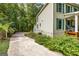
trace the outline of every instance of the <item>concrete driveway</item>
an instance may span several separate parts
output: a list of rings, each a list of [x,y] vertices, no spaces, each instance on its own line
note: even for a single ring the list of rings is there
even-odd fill
[[[34,41],[35,40],[28,37],[26,37],[25,38],[24,33],[20,32],[15,34],[10,38],[10,43],[8,51],[8,56],[64,56],[60,53],[56,52],[48,50],[48,49],[41,45],[38,44]]]

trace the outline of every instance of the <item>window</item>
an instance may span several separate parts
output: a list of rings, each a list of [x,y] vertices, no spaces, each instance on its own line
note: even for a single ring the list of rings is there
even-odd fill
[[[57,18],[56,21],[56,25],[57,29],[62,29],[62,24],[63,26],[62,21],[62,19]]]
[[[56,6],[56,11],[59,12],[65,13],[64,12],[64,4],[60,3],[57,3]]]
[[[41,23],[39,23],[38,25],[37,23],[37,28],[40,28],[41,27]]]
[[[75,9],[74,7],[74,11],[77,11],[76,7]]]
[[[66,13],[72,12],[71,11],[71,10],[70,6],[66,5]]]
[[[62,11],[64,14],[64,2],[62,5]]]
[[[40,22],[40,26],[41,28],[41,24]]]

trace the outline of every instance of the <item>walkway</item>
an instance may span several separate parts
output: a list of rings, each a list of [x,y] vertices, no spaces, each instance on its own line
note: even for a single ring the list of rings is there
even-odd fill
[[[10,40],[10,43],[8,51],[8,55],[11,56],[62,56],[62,54],[55,52],[53,52],[49,50],[43,46],[38,44],[32,39],[24,36],[24,33],[21,32],[19,33],[14,34]]]

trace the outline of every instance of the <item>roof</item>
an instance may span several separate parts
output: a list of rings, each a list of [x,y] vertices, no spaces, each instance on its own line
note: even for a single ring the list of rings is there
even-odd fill
[[[75,3],[66,3],[69,4],[75,7],[79,7],[79,4]]]
[[[37,15],[38,17],[41,13],[46,7],[49,3],[46,3],[40,10]],[[69,4],[74,6],[79,7],[79,4],[73,3],[66,3],[64,4]]]
[[[79,15],[79,11],[75,12],[66,13],[64,14],[65,18],[67,18],[71,16],[78,15]]]
[[[37,16],[41,14],[40,13],[45,9],[45,7],[49,4],[48,3],[44,4],[44,5],[37,14]]]
[[[72,15],[79,14],[79,11],[74,12],[66,13],[63,15],[67,16],[65,15]]]

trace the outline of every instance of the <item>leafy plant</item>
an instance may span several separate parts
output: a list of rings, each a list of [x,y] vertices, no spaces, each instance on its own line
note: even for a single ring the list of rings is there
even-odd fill
[[[35,39],[36,42],[42,45],[43,45],[53,51],[57,51],[63,53],[64,55],[71,56],[79,56],[79,40],[77,40],[77,38],[65,35],[61,36],[56,36],[52,38],[48,36],[44,35],[41,35],[33,33],[27,33],[29,34],[25,34],[25,35]]]
[[[4,31],[5,31],[6,38],[9,36],[7,36],[9,29],[9,28],[12,23],[6,23],[4,24],[0,24],[0,28]]]

